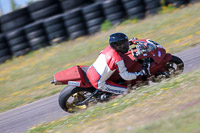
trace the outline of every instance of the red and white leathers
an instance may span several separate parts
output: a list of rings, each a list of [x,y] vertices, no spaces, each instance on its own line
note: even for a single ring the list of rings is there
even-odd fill
[[[95,62],[91,65],[87,72],[87,76],[92,85],[97,89],[101,90],[102,91],[118,94],[122,94],[127,92],[127,86],[117,84],[113,82],[106,80],[117,70],[122,78],[125,80],[129,80],[136,79],[137,77],[136,73],[132,73],[128,72],[123,60],[119,54],[120,53],[116,52],[110,45],[102,51]]]

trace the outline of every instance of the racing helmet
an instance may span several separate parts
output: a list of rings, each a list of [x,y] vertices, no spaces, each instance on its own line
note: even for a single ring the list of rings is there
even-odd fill
[[[129,46],[128,37],[123,33],[117,32],[119,33],[114,33],[110,35],[109,42],[110,46],[116,51],[119,52],[124,53],[128,52],[129,48]]]

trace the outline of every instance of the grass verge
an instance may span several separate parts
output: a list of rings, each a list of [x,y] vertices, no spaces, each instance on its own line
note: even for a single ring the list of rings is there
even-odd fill
[[[176,9],[169,13],[159,14],[154,16],[150,16],[143,20],[137,21],[133,20],[134,23],[127,21],[120,25],[112,27],[111,29],[105,32],[100,32],[92,36],[88,36],[65,42],[59,45],[54,46],[45,48],[31,53],[25,56],[19,57],[0,65],[0,113],[5,111],[25,104],[30,103],[39,99],[45,97],[58,93],[64,86],[54,86],[50,84],[50,80],[52,80],[54,74],[59,71],[63,70],[72,66],[78,64],[90,65],[95,59],[100,51],[108,45],[108,41],[109,35],[115,32],[123,32],[127,34],[130,38],[134,36],[141,38],[150,38],[156,41],[161,44],[166,48],[168,52],[174,53],[182,50],[192,46],[199,45],[200,39],[199,37],[200,33],[200,18],[199,14],[200,8],[200,4],[199,3],[180,9]]]
[[[77,133],[79,132],[84,133],[91,132],[100,133],[104,132],[109,133],[115,132],[116,133],[125,133],[139,132],[143,133],[148,132],[148,133],[159,132],[169,132],[169,127],[172,132],[190,132],[199,131],[200,129],[199,125],[200,119],[199,109],[200,105],[200,92],[199,88],[200,84],[200,70],[191,73],[187,73],[171,79],[164,81],[160,83],[149,86],[143,87],[138,90],[132,92],[124,97],[120,97],[113,100],[107,103],[98,104],[98,105],[91,107],[84,111],[68,116],[56,121],[52,121],[51,123],[44,124],[34,127],[27,132],[31,133],[36,132],[56,132],[61,133],[68,132]]]

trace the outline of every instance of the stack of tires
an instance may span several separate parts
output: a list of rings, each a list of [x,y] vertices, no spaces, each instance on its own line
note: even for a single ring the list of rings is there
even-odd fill
[[[144,0],[145,4],[146,13],[149,15],[158,13],[158,12],[160,9],[161,5],[160,0]]]
[[[179,7],[188,3],[190,1],[186,0],[165,0],[165,4],[167,5],[171,4],[170,5],[176,6],[174,7]]]
[[[93,0],[61,0],[61,5],[63,12],[65,12],[79,7],[87,5],[93,2],[91,1]]]
[[[200,0],[188,0],[189,4],[190,3],[200,2]]]
[[[61,12],[60,6],[59,5],[58,0],[41,0],[36,2],[35,2],[29,5],[28,8],[30,15],[33,21],[35,21],[47,18],[52,16]]]
[[[50,44],[58,43],[63,41],[67,39],[67,33],[66,33],[63,19],[63,15],[61,14],[54,16],[49,18],[45,20],[44,21],[44,25],[47,36]]]
[[[145,6],[143,0],[122,0],[124,7],[128,16],[128,17],[132,19],[132,18],[143,19],[145,16]]]
[[[24,55],[29,52],[30,48],[29,49],[29,44],[27,42],[24,31],[23,27],[18,29],[17,29],[10,32],[6,33],[6,39],[10,48],[10,50],[13,56],[17,57],[23,55]]]
[[[125,19],[125,12],[122,5],[121,0],[110,0],[108,1],[104,1],[103,4],[103,9],[106,19],[110,21],[113,24],[117,24],[121,22]]]
[[[0,64],[11,58],[11,54],[8,46],[6,42],[4,34],[0,34]]]
[[[83,9],[82,8],[84,17],[87,27],[89,35],[90,34],[92,34],[100,30],[102,22],[103,23],[105,19],[103,12],[102,5],[102,3],[100,2],[96,2],[98,3],[95,3],[85,7]]]
[[[46,36],[45,30],[43,25],[43,21],[38,21],[36,22],[35,22],[24,27],[25,33],[26,33],[26,37],[28,41],[29,45],[32,51],[33,50],[37,50],[48,45],[48,40]]]
[[[87,31],[84,19],[83,17],[81,8],[77,8],[75,9],[65,13],[63,16],[63,18],[65,22],[64,21],[66,29],[66,30],[68,34],[71,39],[74,39],[78,37],[83,36],[87,34]]]
[[[26,8],[22,8],[14,11],[14,12],[9,13],[2,16],[1,17],[1,28],[2,32],[6,32],[4,33],[11,31],[15,29],[20,28],[29,23],[30,23],[30,15],[29,17],[27,6]]]

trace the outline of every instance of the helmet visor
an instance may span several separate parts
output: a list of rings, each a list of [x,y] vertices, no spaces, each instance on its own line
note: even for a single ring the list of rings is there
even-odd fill
[[[121,40],[117,42],[117,46],[116,46],[118,50],[119,51],[123,53],[124,53],[128,52],[129,48],[129,46],[128,39],[124,39],[126,40]]]

